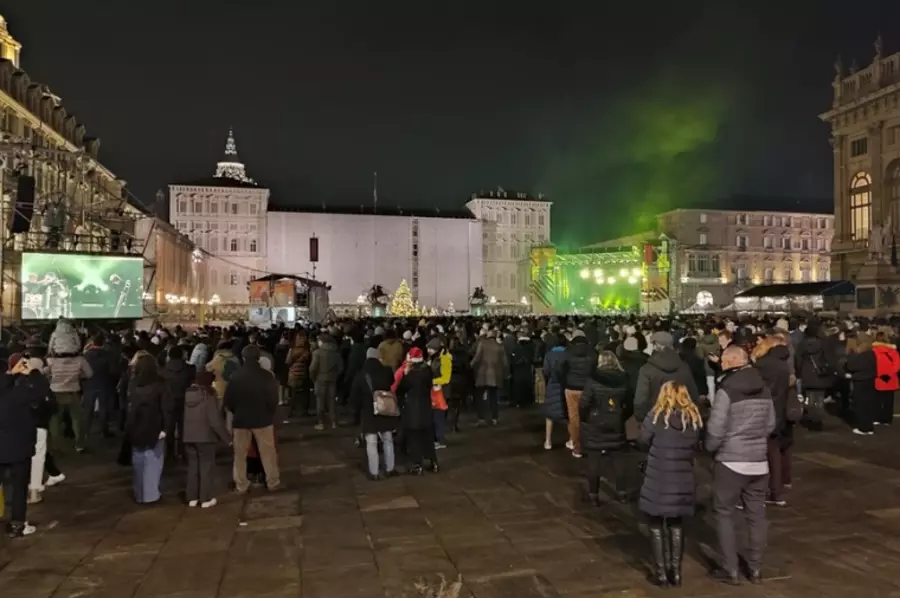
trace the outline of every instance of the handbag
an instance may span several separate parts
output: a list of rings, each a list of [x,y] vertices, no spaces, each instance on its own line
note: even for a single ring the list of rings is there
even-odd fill
[[[398,417],[400,413],[396,395],[391,390],[374,390],[371,378],[367,373],[365,378],[369,387],[372,392],[373,406],[375,416]]]
[[[431,401],[432,409],[437,410],[448,410],[448,406],[446,400],[443,390],[443,388],[436,388],[432,387],[431,394]]]

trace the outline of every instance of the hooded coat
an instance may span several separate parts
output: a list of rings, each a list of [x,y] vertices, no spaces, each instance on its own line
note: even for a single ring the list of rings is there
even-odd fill
[[[562,382],[562,364],[565,358],[565,346],[557,345],[552,348],[544,355],[543,372],[546,383],[545,396],[543,410],[545,418],[557,423],[567,420],[567,413]]]
[[[656,402],[661,388],[667,381],[675,381],[684,385],[688,390],[692,399],[696,404],[699,400],[699,394],[690,369],[681,359],[673,348],[664,348],[653,352],[644,366],[640,368],[634,399],[634,416],[641,423]]]
[[[415,430],[424,430],[432,427],[433,421],[431,395],[433,375],[431,367],[424,362],[410,363],[409,372],[402,375],[396,392],[400,406],[402,423],[406,429]],[[498,343],[498,348],[502,349]]]
[[[787,422],[787,408],[790,395],[796,393],[795,389],[790,382],[790,349],[785,344],[771,347],[768,352],[756,360],[755,365],[770,391],[772,395],[776,422],[775,430],[772,436],[786,441],[791,438],[792,424]]]
[[[581,448],[589,451],[600,451],[613,450],[623,447],[626,443],[626,437],[624,409],[629,397],[627,374],[622,370],[605,369],[595,370],[590,379],[584,387],[579,406],[581,421]]]
[[[34,454],[37,426],[34,408],[41,400],[40,393],[29,386],[19,384],[20,380],[28,376],[20,375],[0,374],[0,464],[12,464],[29,460]]]
[[[597,361],[597,355],[585,336],[577,336],[572,339],[565,351],[565,358],[562,365],[562,382],[565,389],[582,391],[590,380]]]
[[[214,443],[219,442],[225,444],[230,442],[230,436],[226,428],[224,420],[218,406],[218,402],[215,392],[211,389],[193,383],[187,390],[185,394],[185,405],[183,442],[188,444],[195,443]]]
[[[826,350],[824,340],[816,336],[808,335],[803,337],[798,346],[795,355],[795,372],[802,383],[804,390],[827,390],[831,388],[834,382],[835,365],[829,364],[828,356]]]
[[[139,356],[133,366],[133,372],[128,383],[128,407],[125,430],[127,438],[133,448],[142,451],[154,447],[158,442],[160,433],[170,429],[173,411],[173,403],[164,381],[158,374],[155,360],[150,354]]]
[[[195,377],[195,367],[181,358],[173,358],[168,360],[162,371],[162,376],[166,383],[170,397],[177,403],[180,404],[184,402],[187,389],[191,386]]]
[[[506,352],[502,344],[491,338],[484,338],[478,343],[471,365],[475,373],[475,386],[479,388],[488,387],[502,387],[509,372],[509,368]]]
[[[344,368],[344,363],[339,350],[337,344],[333,339],[325,338],[313,352],[310,365],[310,376],[313,382],[317,386],[332,383],[337,383],[339,380]]]
[[[643,513],[651,516],[667,518],[692,516],[694,512],[696,487],[694,471],[694,458],[700,433],[698,429],[682,424],[682,411],[673,411],[667,418],[664,412],[657,416],[655,423],[652,411],[648,411],[644,418],[638,442],[641,446],[649,448],[643,484],[641,488],[638,506]]]

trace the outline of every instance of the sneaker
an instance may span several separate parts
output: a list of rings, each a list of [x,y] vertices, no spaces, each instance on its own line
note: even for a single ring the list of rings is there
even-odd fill
[[[787,483],[783,484],[783,486],[785,489],[792,489],[792,483]]]
[[[736,586],[741,584],[737,573],[731,573],[722,568],[718,568],[709,573],[709,577],[715,581]]]
[[[191,500],[188,502],[188,506],[192,508],[197,507],[198,505],[198,500]]]
[[[86,448],[76,446],[75,449],[76,453],[80,454],[84,454],[86,452]]]
[[[36,489],[29,489],[28,493],[27,502],[28,505],[40,503],[43,499],[40,491]]]
[[[317,423],[314,427],[315,430],[319,431],[323,431],[325,428],[324,424],[322,423]]]
[[[780,507],[787,507],[787,501],[782,499],[783,500],[778,500],[768,499],[764,502],[768,505],[772,505]]]
[[[45,483],[45,487],[52,487],[61,483],[66,480],[65,474],[61,473],[59,475],[53,476],[48,477]]]
[[[492,419],[491,421],[491,425],[495,426],[499,425],[499,420],[497,419]]]
[[[435,442],[434,445],[434,449],[436,450],[445,449],[448,447],[444,444],[439,442]]]
[[[217,505],[217,499],[213,498],[209,500],[200,504],[201,508],[209,508],[213,507]]]
[[[572,440],[568,440],[565,445],[566,448],[570,450],[574,450],[574,443]]]
[[[866,432],[862,431],[857,428],[854,428],[851,432],[857,435],[868,435],[868,432]]]
[[[580,452],[572,451],[572,456],[575,458],[582,458],[583,456]]]
[[[874,421],[873,420],[873,425],[882,425],[882,423]]]
[[[552,450],[552,445],[549,441],[545,441],[544,445],[543,443],[543,448],[546,450]]]
[[[21,524],[16,524],[8,523],[6,527],[6,533],[9,538],[15,538],[27,536],[36,533],[36,527],[27,523]]]

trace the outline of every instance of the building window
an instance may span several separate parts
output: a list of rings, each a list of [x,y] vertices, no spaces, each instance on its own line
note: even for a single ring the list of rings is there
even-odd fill
[[[238,214],[238,203],[236,202],[232,202],[231,205],[231,214],[236,215]]]
[[[819,264],[817,272],[819,281],[826,281],[830,280],[830,263],[824,262]]]
[[[698,272],[705,273],[709,271],[709,258],[707,254],[702,254],[698,256],[697,267],[698,265]]]
[[[766,235],[763,239],[763,247],[767,249],[769,249],[773,248],[773,237],[770,235]]]
[[[801,277],[801,281],[805,283],[811,281],[811,272],[809,266],[801,266],[800,273]]]
[[[802,239],[801,240],[801,250],[808,251],[810,250],[810,241],[808,238],[804,238]]]
[[[238,281],[239,279],[237,271],[231,269],[230,274],[230,278],[229,282],[231,286],[236,286],[238,285]]]
[[[825,242],[824,238],[818,238],[816,241],[816,250],[820,251],[825,250]]]
[[[230,244],[229,247],[231,252],[237,252],[238,250],[238,241],[235,237],[230,240]]]
[[[516,225],[517,223],[517,216],[515,212],[511,212],[510,219],[510,224],[512,225]]]
[[[688,257],[688,273],[695,273],[697,270],[697,256],[691,253]]]
[[[792,239],[792,249],[795,250],[800,250],[801,246],[801,240],[799,239]]]
[[[736,246],[740,249],[746,249],[749,245],[749,240],[748,236],[744,235],[737,235],[736,238]]]
[[[749,279],[748,270],[746,265],[738,265],[736,269],[736,277],[739,282],[743,282]]]
[[[736,221],[737,225],[743,225],[745,226],[749,224],[749,219],[747,214],[745,214],[741,213],[736,216]]]
[[[862,156],[867,154],[867,138],[863,137],[851,141],[850,145],[850,149],[851,157],[855,157]]]
[[[178,210],[179,214],[185,214],[187,211],[187,202],[184,200],[179,200],[178,203]]]
[[[700,213],[699,217],[700,223],[704,224],[707,223],[707,214],[705,213]]]
[[[721,272],[720,268],[719,255],[714,253],[711,257],[711,272],[715,274],[719,274]]]
[[[510,288],[515,290],[516,288],[516,275],[517,274],[514,273],[510,274]]]
[[[766,267],[764,270],[764,279],[765,283],[770,284],[774,281],[774,267]]]
[[[211,235],[208,240],[208,250],[211,252],[218,252],[218,237]]]
[[[791,263],[786,263],[783,268],[783,281],[788,283],[793,281],[793,267]]]
[[[816,219],[816,228],[819,229],[827,229],[827,219],[821,217]]]
[[[869,233],[871,214],[871,178],[866,172],[860,172],[852,179],[850,194],[850,207],[851,235],[853,240],[867,240]]]
[[[218,202],[216,201],[210,201],[209,206],[209,210],[210,214],[217,214],[218,212]]]
[[[538,222],[539,226],[543,226],[544,224],[544,216],[543,214],[539,214],[538,217]]]
[[[258,214],[258,204],[254,202],[253,202],[251,203],[250,204],[250,214],[254,216]]]
[[[707,234],[705,233],[700,233],[699,236],[699,242],[701,245],[705,245],[708,243],[707,240]]]
[[[531,225],[531,219],[529,214],[527,212],[524,216],[525,222],[525,226],[528,227]]]
[[[504,283],[503,273],[498,273],[496,277],[497,284],[496,284],[498,288],[502,288]]]
[[[764,215],[763,218],[763,224],[766,228],[767,227],[771,226],[772,222],[772,216],[770,215]]]
[[[785,250],[789,250],[791,247],[791,237],[789,236],[785,236],[781,238],[781,249]]]
[[[203,213],[202,201],[195,201],[194,206],[194,214],[199,215]]]
[[[257,252],[257,240],[253,239],[252,238],[249,242],[249,251],[252,252]]]

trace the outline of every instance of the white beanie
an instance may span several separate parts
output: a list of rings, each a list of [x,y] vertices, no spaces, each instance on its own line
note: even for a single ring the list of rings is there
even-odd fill
[[[403,339],[406,340],[411,340],[413,337],[413,335],[411,331],[407,330],[403,333]]]

